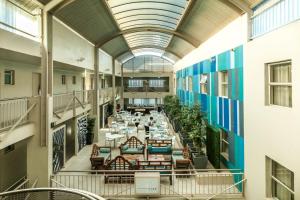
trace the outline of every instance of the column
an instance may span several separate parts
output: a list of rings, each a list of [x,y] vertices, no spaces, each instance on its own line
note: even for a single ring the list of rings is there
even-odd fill
[[[117,114],[116,113],[116,100],[115,96],[116,92],[116,87],[115,72],[115,60],[112,56],[112,91],[113,107],[113,115]]]
[[[99,101],[99,63],[99,49],[95,47],[94,52],[94,89],[93,114],[96,119],[95,123],[94,132],[94,137],[93,142],[98,142],[99,139],[98,136],[100,124],[100,113],[99,106],[100,108]]]
[[[123,63],[121,66],[121,88],[120,101],[121,107],[124,111],[124,83],[123,68]]]
[[[37,124],[36,128],[36,132],[35,136],[31,138],[28,142],[27,149],[27,170],[28,178],[33,182],[37,177],[38,179],[37,187],[45,187],[49,186],[50,180],[50,176],[52,173],[52,130],[51,125],[53,113],[53,60],[52,56],[53,42],[53,16],[47,11],[43,10],[41,14],[41,31],[42,35],[41,50],[41,86],[40,111],[34,116],[32,118]]]

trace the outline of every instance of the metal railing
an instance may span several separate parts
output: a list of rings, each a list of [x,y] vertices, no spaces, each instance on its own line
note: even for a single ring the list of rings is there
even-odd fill
[[[91,98],[93,91],[94,90],[85,90],[81,91],[75,91],[68,93],[57,94],[53,95],[53,110],[55,113],[63,111],[72,109],[74,106],[77,107],[82,106],[89,103],[92,103],[92,98]],[[74,104],[75,102],[75,106]]]
[[[188,199],[194,197],[207,198],[221,192],[225,195],[243,196],[243,183],[238,181],[243,180],[243,173],[237,171],[232,173],[227,170],[219,170],[219,173],[215,170],[198,171],[190,170],[176,170],[168,171],[160,170],[161,174],[160,189],[160,196],[165,197],[183,197]],[[96,171],[88,170],[86,171],[63,171],[51,177],[52,186],[57,187],[61,187],[62,184],[65,187],[84,190],[105,197],[109,197],[120,198],[124,197],[135,196],[134,171],[118,171],[100,170]],[[138,172],[148,172],[145,170],[138,170]]]
[[[29,200],[27,199],[34,200],[48,199],[55,200],[61,200],[68,199],[79,200],[83,199],[92,200],[105,200],[105,199],[101,197],[94,194],[89,193],[89,192],[76,189],[62,188],[31,188],[29,189],[23,189],[11,191],[0,193],[0,200],[6,199],[9,200]]]
[[[28,98],[17,98],[15,99],[6,99],[0,100],[0,131],[11,127],[15,124],[17,123],[21,116],[25,115],[28,109]],[[26,123],[28,121],[28,117],[26,115],[20,122],[20,124]]]

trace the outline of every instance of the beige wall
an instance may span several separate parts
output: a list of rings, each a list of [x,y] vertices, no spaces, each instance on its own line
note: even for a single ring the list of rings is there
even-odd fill
[[[22,63],[14,62],[10,61],[0,60],[0,99],[8,98],[23,97],[27,97],[32,96],[32,76],[33,72],[39,72],[39,67],[31,64]],[[15,70],[15,84],[13,85],[5,85],[4,82],[4,71],[7,70]]]
[[[300,198],[300,162],[299,158],[300,146],[300,128],[298,124],[300,117],[300,49],[300,21],[298,21],[253,40],[246,45],[245,50],[244,87],[245,97],[245,171],[247,180],[246,189],[246,200],[256,200],[265,199],[266,195],[266,170],[265,161],[266,155],[294,172],[295,176],[295,187],[296,199]],[[271,62],[282,61],[282,60],[292,59],[292,97],[293,107],[289,108],[277,106],[265,106],[265,64]]]
[[[26,175],[27,168],[26,164],[27,164],[26,158],[27,160],[27,155],[26,146],[27,142],[25,141],[21,141],[23,142],[16,143],[14,146],[15,149],[11,152],[5,153],[5,150],[0,150],[0,191],[2,191],[6,189],[6,188],[10,186],[18,180]]]
[[[71,92],[75,90],[77,91],[82,90],[82,78],[84,75],[84,71],[80,71],[60,70],[54,70],[53,83],[54,89],[53,93],[56,94]],[[64,85],[62,84],[61,77],[63,75],[67,76],[66,77],[66,84]],[[72,81],[72,77],[75,76],[76,76],[76,84],[73,84]]]
[[[54,19],[53,26],[53,59],[57,61],[84,68],[93,70],[94,66],[94,46],[86,40],[73,31],[56,19]]]

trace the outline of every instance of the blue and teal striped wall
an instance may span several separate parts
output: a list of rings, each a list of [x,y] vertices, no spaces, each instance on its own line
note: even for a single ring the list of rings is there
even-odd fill
[[[207,112],[208,122],[212,125],[224,129],[229,135],[229,161],[221,157],[221,159],[228,168],[235,169],[244,169],[244,118],[244,108],[243,73],[243,47],[242,45],[213,56],[209,59],[204,60],[176,72],[176,75],[178,83],[177,94],[182,104],[190,106],[194,105],[196,103],[200,103],[202,112]],[[228,97],[221,97],[218,93],[218,71],[228,71]],[[200,88],[200,74],[207,74],[208,76],[207,82],[208,86],[207,94],[202,94]],[[183,87],[183,82],[187,76],[191,76],[193,81],[193,86],[192,91],[186,91]]]

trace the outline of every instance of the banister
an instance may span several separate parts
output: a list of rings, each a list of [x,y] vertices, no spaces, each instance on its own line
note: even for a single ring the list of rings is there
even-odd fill
[[[220,192],[212,196],[205,200],[211,200],[216,197],[222,194],[228,190],[246,181],[248,179],[244,179],[234,184],[229,187],[226,188]],[[244,188],[243,189],[244,191]]]

